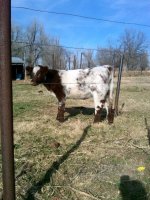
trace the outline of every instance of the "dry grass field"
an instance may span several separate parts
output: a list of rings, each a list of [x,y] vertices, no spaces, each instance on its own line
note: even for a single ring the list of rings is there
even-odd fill
[[[36,200],[122,200],[146,200],[150,199],[150,148],[144,119],[146,118],[150,126],[150,76],[140,76],[138,77],[123,77],[122,81],[119,105],[125,103],[122,113],[116,118],[113,125],[108,125],[107,121],[97,124],[93,124],[93,100],[68,100],[66,106],[66,123],[60,123],[55,120],[57,111],[57,102],[55,98],[49,94],[43,86],[34,87],[25,82],[13,82],[14,127],[15,153],[16,182],[17,200],[25,199]]]

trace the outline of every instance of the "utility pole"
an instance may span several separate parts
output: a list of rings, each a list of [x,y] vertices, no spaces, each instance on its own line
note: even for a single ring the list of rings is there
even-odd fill
[[[3,184],[3,199],[6,200],[15,200],[15,185],[14,164],[14,155],[13,134],[13,121],[12,100],[12,86],[11,65],[11,0],[0,0],[0,122],[1,132],[2,154],[2,162]]]

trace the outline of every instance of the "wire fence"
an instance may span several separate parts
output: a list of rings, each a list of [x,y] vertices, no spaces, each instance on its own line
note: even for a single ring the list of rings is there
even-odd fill
[[[2,157],[3,157],[2,161],[3,167],[2,166],[3,172],[3,188],[4,192],[3,195],[3,199],[15,199],[15,184],[14,163],[14,155],[13,148],[14,150],[13,137],[13,122],[12,107],[11,109],[12,104],[11,99],[12,101],[11,91],[8,86],[9,84],[11,87],[10,68],[10,45],[6,48],[1,48],[0,55],[2,59],[1,60],[2,69],[0,69],[2,74],[1,79],[0,77],[1,87],[1,97],[3,97],[3,99],[1,99],[1,106],[2,110],[1,115],[1,119],[3,119],[2,128]],[[8,8],[10,8],[9,1],[6,0],[5,3],[3,0],[3,8],[0,17],[4,29],[2,29],[2,34],[7,40],[10,35],[10,28],[9,30],[10,24],[10,18],[8,14],[9,13],[10,15],[10,10],[6,9],[8,4]],[[59,168],[60,164],[62,164],[69,156],[73,151],[77,149],[85,137],[87,133],[87,128],[86,128],[83,134],[72,148],[63,155],[58,161],[53,163],[51,168],[46,173],[46,175],[49,174],[53,175],[53,172],[56,172],[55,168]],[[35,180],[33,186],[28,189],[27,193],[31,194],[30,193],[30,191],[34,190],[33,193],[32,197],[34,198],[34,196],[37,191],[37,189],[35,192],[35,187],[40,186],[40,190],[44,185],[46,183],[48,183],[48,181],[51,177],[48,178],[45,176],[43,180],[45,181],[41,184],[41,180],[35,184]],[[2,40],[1,46],[5,47],[6,43],[10,44],[10,42],[4,42]],[[108,155],[104,156],[108,158]],[[4,37],[1,37],[1,41],[2,39]],[[30,176],[30,180],[32,181],[31,178]],[[125,145],[127,144],[125,141]],[[24,187],[24,183],[23,181],[23,185]],[[22,194],[20,196],[24,197],[22,195]],[[3,30],[8,29],[5,31]],[[41,137],[41,132],[40,135]],[[76,178],[76,173],[75,176]],[[64,180],[64,175],[63,178]],[[90,196],[89,194],[88,197]]]
[[[90,51],[99,53],[103,53],[108,54],[109,58],[109,65],[110,63],[114,66],[117,64],[119,67],[120,60],[122,56],[126,57],[127,53],[126,55],[123,50],[119,49],[108,49],[92,48],[78,47],[62,45],[55,44],[41,43],[35,42],[31,43],[27,41],[12,41],[12,44],[19,44],[24,46],[19,46],[14,48],[20,50],[22,47],[24,50],[24,60],[26,59],[25,56],[25,49],[28,48],[33,47],[40,47],[38,48],[45,47],[49,47],[61,49],[71,49],[81,51],[80,57],[76,58],[78,57],[76,55],[72,56],[68,56],[63,55],[63,61],[61,55],[59,59],[58,60],[58,55],[54,55],[56,54],[56,52],[52,52],[55,50],[51,49],[52,53],[51,54],[49,49],[48,51],[50,52],[44,52],[44,56],[48,56],[51,61],[51,68],[55,69],[56,67],[62,69],[60,68],[71,69],[78,69],[85,68],[85,60],[87,61],[86,67],[91,68],[97,65],[95,63],[92,59],[87,58],[83,53],[83,51]],[[127,25],[134,25],[143,27],[148,28],[150,28],[150,25],[146,24],[134,23],[130,22],[113,20],[86,16],[78,14],[71,13],[65,12],[58,12],[39,9],[32,8],[21,6],[13,6],[11,7],[12,9],[25,10],[31,12],[37,12],[50,14],[55,15],[64,15],[70,17],[70,16],[79,18],[83,18],[85,20],[90,20],[106,22]],[[137,52],[136,55],[130,55],[130,59],[138,59],[140,63],[143,56],[143,52]],[[147,52],[146,53],[147,56],[150,56]],[[84,64],[83,61],[83,57],[84,59]],[[36,60],[35,63],[33,64],[36,64]]]
[[[129,22],[113,20],[100,18],[95,17],[91,17],[78,14],[71,13],[65,12],[61,12],[51,11],[39,9],[32,8],[21,6],[13,6],[10,8],[15,9],[26,10],[31,12],[35,12],[46,13],[56,15],[64,15],[70,17],[70,16],[79,18],[83,18],[85,20],[90,20],[106,22],[113,23],[121,24],[126,25],[134,25],[143,27],[148,28],[150,28],[150,25],[146,24],[138,23]],[[97,48],[93,48],[77,47],[62,45],[44,44],[34,43],[35,47],[36,45],[39,46],[39,45],[42,46],[63,48],[67,49],[82,50],[90,51],[103,52],[104,50]],[[26,44],[27,45],[21,48],[23,48],[32,45],[26,41],[11,41],[13,42],[22,44]],[[114,51],[108,50],[107,51],[109,53],[114,53]],[[137,57],[142,54],[140,52],[137,56],[131,57],[133,58]],[[124,54],[121,52],[115,52],[115,54]],[[146,54],[149,56],[150,56],[150,54]],[[22,47],[18,47],[20,48]],[[106,49],[105,52],[106,53]]]
[[[120,21],[105,19],[93,17],[85,16],[77,14],[69,13],[61,12],[49,11],[45,10],[37,9],[27,7],[19,6],[21,7],[16,6],[12,6],[12,9],[21,9],[31,11],[45,13],[59,15],[63,15],[75,17],[82,18],[88,20],[100,21],[114,23],[126,25],[133,25],[145,27],[150,28],[150,25],[146,24],[134,23],[130,22]]]
[[[35,43],[33,44],[32,45],[34,46],[49,47],[63,48],[66,49],[82,50],[90,51],[105,52],[106,54],[106,52],[110,54],[110,53],[112,54],[116,53],[114,54],[118,54],[120,55],[124,53],[121,50],[117,49],[116,50],[114,49],[111,50],[107,49],[103,48],[105,49],[95,48],[90,48],[80,47],[76,47],[63,45],[49,44]],[[30,43],[27,41],[12,41],[12,43],[21,44],[26,44],[25,46],[19,47],[15,47],[18,48],[23,48],[31,46],[31,44],[32,43]],[[139,56],[142,55],[142,52],[140,52],[136,54],[140,55]],[[132,58],[136,58],[137,56],[131,56]],[[150,54],[147,53],[148,56],[150,56]]]
[[[112,53],[115,51],[111,50],[107,50],[107,49],[105,50],[97,48],[96,50],[96,48],[92,48],[78,47],[69,46],[61,45],[49,44],[35,43],[33,44],[31,45],[36,46],[49,47],[63,48],[68,49],[81,50],[92,51],[105,52]],[[32,44],[26,41],[12,41],[12,43],[21,44],[26,44],[24,47],[23,45],[22,48],[32,46],[30,45]],[[21,47],[17,47],[20,48],[21,48]]]

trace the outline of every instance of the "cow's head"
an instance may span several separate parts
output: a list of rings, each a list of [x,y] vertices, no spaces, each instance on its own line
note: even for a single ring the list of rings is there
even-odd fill
[[[46,78],[47,77],[45,77],[48,71],[48,67],[46,66],[37,66],[33,67],[26,67],[26,70],[29,75],[30,75],[32,84],[33,85],[35,86],[41,83],[44,83]]]
[[[28,66],[24,69],[26,70],[26,75],[30,77],[31,78],[32,78],[32,74],[33,68],[34,67]]]

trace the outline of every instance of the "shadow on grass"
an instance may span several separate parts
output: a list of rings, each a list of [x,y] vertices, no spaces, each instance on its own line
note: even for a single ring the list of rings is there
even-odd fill
[[[39,192],[45,184],[49,183],[51,179],[53,174],[57,172],[57,170],[59,170],[60,165],[67,160],[71,153],[72,153],[79,148],[80,144],[82,143],[85,138],[87,134],[89,129],[92,126],[89,126],[91,125],[87,126],[84,130],[82,135],[79,140],[77,140],[75,144],[61,157],[60,158],[60,159],[54,162],[53,163],[51,166],[46,172],[42,179],[40,180],[31,187],[28,190],[26,194],[26,197],[23,199],[30,200],[35,200],[35,196],[36,192]]]
[[[121,176],[120,180],[120,184],[119,188],[122,199],[123,200],[148,200],[148,198],[146,190],[143,184],[138,180],[131,180],[129,176],[127,175],[123,175],[125,176]]]
[[[65,108],[65,112],[66,112],[70,115],[67,117],[73,117],[79,114],[88,115],[93,115],[94,113],[94,108],[89,108],[81,106],[79,107],[73,107]]]
[[[65,112],[67,112],[69,114],[66,118],[67,121],[68,119],[68,118],[76,116],[80,114],[85,115],[94,115],[95,110],[94,108],[84,107],[80,106],[82,107],[73,107],[65,108]],[[103,109],[102,112],[101,116],[101,120],[107,119],[106,118],[106,114],[107,114],[105,109]]]

